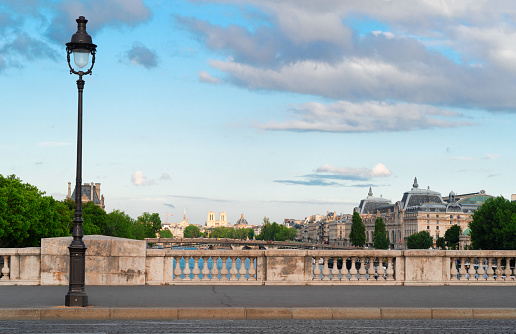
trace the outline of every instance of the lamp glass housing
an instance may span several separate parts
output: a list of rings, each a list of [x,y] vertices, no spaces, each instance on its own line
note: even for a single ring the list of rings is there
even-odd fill
[[[89,57],[90,51],[86,49],[76,49],[74,50],[73,51],[75,64],[80,68],[84,68],[89,62]]]

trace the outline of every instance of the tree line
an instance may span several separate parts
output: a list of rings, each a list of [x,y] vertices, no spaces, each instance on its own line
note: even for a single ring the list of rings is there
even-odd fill
[[[41,191],[35,186],[23,182],[14,175],[5,177],[0,174],[0,247],[39,247],[41,238],[71,236],[75,207],[75,202],[70,199],[59,201],[50,196],[45,196],[45,192]],[[92,202],[82,204],[83,231],[84,235],[96,234],[141,240],[154,237],[161,228],[161,220],[158,213],[144,213],[136,219],[132,218],[123,211],[117,210],[107,213],[101,208]]]

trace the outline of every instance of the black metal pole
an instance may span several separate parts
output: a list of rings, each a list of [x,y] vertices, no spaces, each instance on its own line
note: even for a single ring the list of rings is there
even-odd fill
[[[73,239],[69,247],[70,255],[69,290],[65,298],[65,306],[74,306],[83,307],[88,306],[88,297],[85,291],[85,253],[87,248],[83,242],[82,215],[82,200],[81,202],[82,185],[82,102],[84,83],[82,79],[82,75],[79,75],[79,80],[77,80],[78,96],[78,123],[77,146],[77,164],[76,175],[75,198],[75,207],[73,233],[72,232]]]

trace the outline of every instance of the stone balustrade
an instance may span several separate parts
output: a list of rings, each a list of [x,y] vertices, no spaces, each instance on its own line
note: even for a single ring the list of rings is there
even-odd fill
[[[315,250],[203,250],[147,249],[145,241],[130,240],[101,236],[85,236],[84,241],[88,248],[86,252],[86,285],[142,285],[147,284],[162,285],[166,284],[217,285],[397,285],[516,285],[515,276],[516,251],[453,251],[431,250]],[[0,249],[0,285],[63,285],[68,284],[70,238],[42,239],[42,248]]]
[[[0,275],[0,285],[40,285],[41,269],[41,253],[40,248],[34,248],[0,248]]]

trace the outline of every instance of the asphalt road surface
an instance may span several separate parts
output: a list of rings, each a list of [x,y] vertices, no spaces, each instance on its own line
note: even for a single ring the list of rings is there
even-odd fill
[[[260,333],[272,333],[276,334],[291,333],[366,333],[370,334],[405,333],[437,334],[444,333],[512,333],[516,333],[516,320],[425,320],[316,320],[312,321],[300,320],[276,320],[264,321],[242,320],[237,321],[215,320],[208,321],[0,321],[0,334],[25,333],[41,334],[60,333],[86,333],[90,334],[99,333],[113,334],[118,333],[193,333],[202,334],[229,333],[241,334]]]

